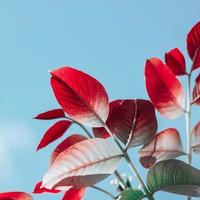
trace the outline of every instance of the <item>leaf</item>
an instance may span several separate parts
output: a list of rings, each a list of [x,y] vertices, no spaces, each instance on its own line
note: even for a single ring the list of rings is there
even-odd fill
[[[200,154],[200,122],[198,122],[194,127],[191,133],[191,138],[192,144],[191,144],[193,152],[198,153],[196,154]]]
[[[144,198],[144,194],[141,190],[129,188],[129,189],[124,190],[117,199],[118,200],[142,200]]]
[[[185,63],[185,59],[183,55],[179,49],[177,48],[175,48],[169,51],[170,52],[165,53],[165,61],[167,65],[170,69],[175,75],[183,75],[187,74],[186,69]]]
[[[150,169],[147,178],[147,185],[151,193],[152,192],[153,193],[157,191],[163,191],[189,196],[199,197],[200,195],[200,170],[199,170],[184,162],[183,161],[171,159],[172,160],[168,160],[162,161],[158,163],[151,168]]]
[[[157,134],[154,139],[151,143],[145,146],[139,151],[140,155],[140,163],[144,166],[142,167],[148,168],[152,166],[154,164],[162,160],[171,159],[179,156],[184,154],[180,136],[178,131],[176,129],[172,128],[169,128]]]
[[[46,146],[59,138],[65,133],[67,129],[71,126],[72,122],[68,120],[63,120],[56,122],[53,126],[48,129],[44,135],[37,148],[37,150],[38,150],[45,147]]]
[[[24,192],[0,192],[0,200],[32,200],[32,197],[28,194]]]
[[[195,105],[200,105],[200,74],[199,74],[195,81],[195,85],[193,91],[193,99],[192,103],[197,104]]]
[[[51,156],[50,165],[52,165],[52,164],[55,160],[56,158],[59,154],[73,145],[79,142],[87,139],[87,137],[81,135],[75,134],[74,134],[70,136],[63,141],[56,147]]]
[[[168,66],[163,63],[160,59],[156,58],[152,58],[152,59],[147,60],[145,68],[146,86],[148,94],[152,102],[158,111],[164,116],[170,119],[173,119],[179,117],[184,111],[184,97],[182,85],[168,67]]]
[[[51,189],[41,188],[42,184],[42,181],[41,181],[39,182],[35,185],[35,187],[33,193],[37,194],[42,193],[46,193],[44,192],[49,193],[58,193],[61,191],[59,190],[52,189],[50,190]]]
[[[108,96],[104,88],[101,83],[89,75],[85,73],[70,67],[63,67],[58,69],[51,72],[52,75],[51,80],[51,85],[53,89],[56,98],[64,111],[76,121],[84,125],[91,127],[103,127],[106,120],[108,116],[109,108],[109,103]]]
[[[40,114],[35,117],[34,118],[34,119],[47,120],[61,118],[65,117],[65,113],[64,113],[63,109],[52,109],[54,110],[50,110],[46,112]]]
[[[106,130],[104,127],[99,127],[101,128],[93,128],[93,132],[95,136],[96,137],[105,138],[109,138],[110,136],[110,135]],[[108,125],[110,120],[111,120],[112,116],[113,109],[117,107],[118,107],[118,106],[122,100],[115,100],[109,103],[109,113],[108,117],[106,121],[107,126]]]
[[[65,193],[64,198],[63,196],[62,200],[83,200],[84,196],[85,196],[86,190],[85,188],[83,188],[79,189],[75,190],[77,189],[71,189]]]
[[[105,138],[105,139],[110,137],[110,135],[106,130],[105,128],[101,127],[99,128],[93,128],[93,132],[95,137],[100,138]]]
[[[152,141],[157,130],[157,122],[155,114],[155,110],[154,107],[151,102],[147,100],[137,99],[131,99],[129,100],[116,100],[110,103],[110,110],[108,119],[106,122],[108,126],[111,130],[128,148],[136,146],[143,144],[146,144]],[[101,132],[102,130],[104,138],[106,136],[106,132],[102,129],[100,130]],[[95,133],[96,137],[98,134]]]
[[[56,188],[64,186],[71,186],[75,189],[79,189],[85,187],[93,185],[102,180],[113,173],[117,167],[122,157],[121,151],[109,141],[104,139],[98,138],[94,138],[92,139],[88,139],[75,144],[70,147],[58,155],[50,168],[45,175],[43,179],[43,184],[42,186],[49,189]]]
[[[194,70],[200,67],[200,22],[198,22],[198,23],[194,25],[187,35],[187,40],[186,38],[187,46],[187,50],[190,57],[193,62],[192,70]]]

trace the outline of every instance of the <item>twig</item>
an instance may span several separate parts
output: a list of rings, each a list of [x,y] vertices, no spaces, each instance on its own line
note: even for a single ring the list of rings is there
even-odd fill
[[[127,187],[127,185],[124,180],[121,176],[119,172],[116,170],[114,173],[119,182],[121,182],[123,185],[124,189],[128,188]]]
[[[70,120],[74,123],[80,126],[85,132],[88,136],[89,138],[93,138],[93,137],[90,133],[85,127],[86,126],[84,126],[78,122],[73,119],[69,117],[66,116],[64,117]]]
[[[109,196],[114,200],[116,200],[115,196],[111,193],[99,187],[95,186],[89,186],[92,188],[102,192],[103,193]]]
[[[191,122],[190,121],[191,115],[191,111],[190,96],[190,87],[191,75],[190,73],[187,77],[187,89],[186,93],[187,97],[187,109],[186,107],[187,111],[185,113],[186,122],[186,126],[187,142],[187,153],[186,162],[191,165],[192,161],[192,157],[191,144],[190,127]]]

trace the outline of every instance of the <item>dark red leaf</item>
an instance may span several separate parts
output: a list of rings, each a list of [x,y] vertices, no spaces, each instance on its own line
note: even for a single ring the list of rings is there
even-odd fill
[[[48,120],[52,119],[61,118],[65,117],[65,114],[63,110],[61,109],[55,109],[48,111],[40,114],[33,118],[43,120]]]
[[[192,103],[197,104],[195,105],[200,105],[200,74],[199,74],[195,81],[195,85],[193,91],[193,99]]]
[[[0,195],[0,200],[32,200],[32,197],[28,194],[24,192],[1,192]]]
[[[117,100],[110,103],[110,111],[108,119],[106,123],[113,133],[128,147],[132,147],[144,144],[146,144],[153,140],[155,134],[157,130],[157,122],[155,114],[155,110],[154,107],[151,102],[147,100],[137,99],[131,99],[129,100]],[[105,134],[107,133],[102,129],[98,132],[96,128],[95,133],[96,131],[95,136],[100,136],[100,131],[104,132],[103,133],[103,137],[107,137],[109,133]]]
[[[156,162],[156,158],[155,157],[151,155],[150,156],[146,155],[148,156],[144,156],[140,157],[140,160],[139,160],[143,167],[145,168],[149,168],[155,164]]]
[[[93,130],[95,137],[103,138],[107,138],[111,136],[110,135],[105,129],[106,128],[101,127],[99,128],[93,128]],[[106,123],[108,125],[110,120],[111,120],[113,110],[116,106],[117,108],[121,100],[116,100],[109,103],[109,115],[107,120]]]
[[[44,135],[37,148],[38,151],[40,149],[43,148],[49,144],[62,136],[70,126],[71,126],[72,122],[67,120],[63,120],[56,122],[53,126],[48,129]]]
[[[77,189],[71,189],[65,193],[64,198],[63,196],[62,200],[83,200],[84,196],[85,196],[86,190],[85,188],[83,188],[79,189],[75,190]]]
[[[65,150],[71,146],[79,142],[87,139],[88,138],[82,135],[74,134],[70,136],[63,141],[56,147],[51,156],[50,165],[52,165],[52,164],[58,155]]]
[[[105,138],[105,139],[110,137],[110,134],[104,129],[106,128],[101,127],[99,128],[93,128],[93,132],[95,137],[100,138]]]
[[[148,168],[152,166],[154,164],[162,160],[171,159],[184,154],[180,136],[179,132],[175,129],[173,128],[169,128],[157,134],[153,141],[149,144],[143,147],[140,151],[140,161],[143,166],[143,167]]]
[[[159,112],[166,117],[170,119],[176,118],[181,115],[184,111],[184,95],[182,86],[180,82],[171,71],[160,59],[156,58],[152,58],[152,59],[147,60],[145,68],[146,86],[148,94],[152,102]]]
[[[39,182],[35,185],[35,187],[33,193],[39,194],[40,193],[58,193],[61,191],[59,190],[51,189],[41,188],[42,184],[42,181],[41,181]]]
[[[92,127],[103,127],[106,120],[108,116],[109,109],[109,105],[108,96],[103,86],[95,79],[89,75],[85,73],[70,67],[62,67],[62,68],[52,71],[51,84],[55,95],[59,103],[66,113],[79,123]]]
[[[183,55],[179,49],[177,48],[175,48],[165,54],[165,61],[167,65],[175,75],[183,75],[187,74],[186,69],[185,63],[185,59]]]
[[[190,57],[193,62],[192,70],[194,70],[200,67],[200,22],[196,23],[198,24],[195,24],[189,32],[187,36],[187,50]]]
[[[192,143],[191,147],[192,146],[193,153],[194,152],[198,154],[200,154],[200,122],[198,122],[194,127],[191,133]]]

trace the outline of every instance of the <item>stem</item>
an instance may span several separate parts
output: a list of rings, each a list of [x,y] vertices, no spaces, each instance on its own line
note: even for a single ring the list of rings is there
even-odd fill
[[[191,120],[190,122],[191,114],[191,106],[194,101],[191,101],[190,92],[191,94],[191,78],[192,70],[194,69],[196,62],[196,60],[198,56],[199,51],[199,47],[198,47],[195,52],[193,59],[193,62],[191,67],[190,70],[189,74],[187,74],[187,111],[185,112],[186,124],[187,143],[187,158],[186,162],[191,165],[192,163],[192,156],[191,139],[191,134],[190,136],[191,128]],[[191,200],[192,198],[188,196],[187,199],[187,200]]]
[[[70,120],[74,123],[80,126],[85,132],[88,136],[89,138],[93,138],[93,137],[90,133],[85,127],[86,126],[84,126],[78,122],[71,118],[66,116],[65,118],[66,118]]]
[[[189,73],[187,80],[187,106],[186,110],[187,109],[185,114],[186,122],[186,126],[187,142],[187,157],[186,159],[187,163],[191,165],[192,159],[191,143],[190,130],[190,121],[191,111],[190,96],[190,84],[191,76]]]
[[[99,191],[109,196],[114,200],[116,200],[115,196],[109,192],[103,189],[96,186],[90,186],[90,187]]]
[[[187,89],[186,93],[187,97],[186,102],[187,103],[186,108],[185,116],[186,122],[186,127],[187,143],[187,151],[186,162],[191,165],[192,163],[192,156],[191,141],[191,137],[190,132],[191,126],[190,128],[191,124],[191,111],[190,96],[191,88],[190,84],[191,80],[191,74],[190,72],[187,76]],[[187,198],[187,200],[191,200],[192,199],[189,195]]]
[[[142,179],[137,170],[133,164],[127,152],[128,151],[125,151],[119,142],[116,138],[112,133],[108,126],[105,124],[104,123],[104,127],[106,130],[110,135],[118,146],[122,152],[124,157],[126,160],[132,172],[138,180],[139,182],[142,186],[145,193],[149,200],[154,200],[154,198],[153,198],[151,193],[148,190]]]
[[[125,182],[118,171],[116,171],[118,170],[114,171],[114,173],[119,182],[121,182],[123,185],[124,189],[128,188],[127,187],[127,186]]]

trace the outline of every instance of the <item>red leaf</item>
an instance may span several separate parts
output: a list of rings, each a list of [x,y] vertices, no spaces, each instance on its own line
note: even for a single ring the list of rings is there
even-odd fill
[[[110,135],[106,130],[105,128],[101,127],[99,128],[93,128],[93,132],[95,137],[100,138],[105,138],[105,139],[110,137]]]
[[[183,75],[187,74],[185,64],[185,59],[183,55],[179,49],[177,48],[175,48],[173,49],[167,53],[165,55],[165,61],[167,65],[175,75]]]
[[[181,115],[184,111],[184,97],[182,85],[168,67],[168,66],[164,64],[161,60],[156,58],[151,58],[153,59],[147,60],[145,68],[146,86],[148,94],[152,102],[159,112],[166,117],[170,119],[176,118]]]
[[[194,127],[191,133],[192,143],[191,147],[192,146],[193,153],[194,152],[198,154],[200,154],[200,122],[198,122]]]
[[[84,188],[93,185],[111,175],[117,167],[122,158],[121,150],[114,145],[108,140],[97,138],[88,139],[75,144],[68,148],[58,155],[48,171],[45,175],[43,179],[43,187],[50,189],[55,188],[59,188],[65,186],[71,186],[75,189]]]
[[[63,110],[61,109],[55,109],[48,111],[40,114],[33,118],[43,120],[48,120],[52,119],[61,118],[65,117],[65,114]]]
[[[200,74],[199,74],[195,81],[195,85],[193,91],[193,99],[192,103],[197,104],[195,105],[200,105]]]
[[[155,134],[157,130],[157,121],[156,119],[154,106],[152,105],[150,101],[146,100],[138,99],[131,99],[129,100],[117,100],[110,103],[110,111],[108,119],[106,123],[114,134],[128,147],[132,147],[144,144],[146,144],[153,140]],[[104,131],[104,136],[107,136],[106,135]]]
[[[110,134],[104,129],[106,128],[101,127],[99,128],[93,128],[93,130],[95,137],[104,138],[109,138],[110,136]],[[107,126],[108,125],[110,120],[111,120],[112,113],[114,108],[118,106],[120,101],[122,100],[116,100],[109,103],[109,113],[108,118],[106,122]]]
[[[178,131],[176,129],[172,128],[169,128],[157,134],[153,141],[149,144],[143,147],[140,151],[140,161],[143,166],[143,167],[148,168],[152,166],[154,164],[162,160],[171,159],[184,154],[180,136]]]
[[[85,195],[86,189],[84,188],[79,189],[75,190],[77,189],[71,189],[65,193],[64,198],[63,196],[62,200],[83,200],[83,199]]]
[[[74,134],[70,136],[63,141],[56,147],[51,156],[50,165],[52,165],[52,164],[55,160],[56,158],[59,154],[73,145],[79,142],[87,139],[87,137],[81,135],[75,134]]]
[[[189,32],[187,36],[187,50],[190,57],[193,62],[192,70],[194,70],[200,67],[200,22],[196,23],[198,24],[195,24]]]
[[[70,126],[71,126],[72,122],[67,120],[64,120],[56,122],[53,126],[48,129],[44,135],[40,143],[37,148],[37,150],[38,150],[45,147],[46,146],[57,139],[61,137]]]
[[[85,73],[70,67],[64,67],[57,70],[52,71],[51,84],[55,95],[59,103],[66,113],[70,116],[75,120],[84,125],[92,127],[103,127],[106,120],[108,116],[109,108],[108,96],[103,86],[95,79],[89,75]]]
[[[42,182],[41,180],[40,182],[38,182],[35,186],[33,193],[39,194],[40,193],[46,193],[44,192],[49,193],[58,193],[61,191],[59,190],[52,189],[50,190],[51,189],[41,188]]]
[[[3,192],[1,193],[0,194],[0,200],[32,200],[32,197],[28,194],[24,192]]]

